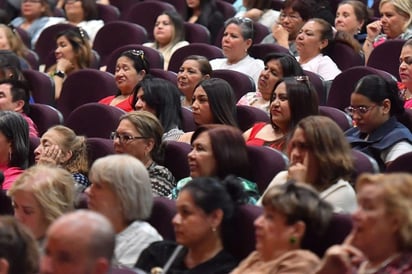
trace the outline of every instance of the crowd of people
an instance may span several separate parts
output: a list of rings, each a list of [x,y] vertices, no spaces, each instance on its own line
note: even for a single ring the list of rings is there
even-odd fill
[[[55,24],[68,24],[72,27],[57,33],[53,41],[55,49],[50,52],[53,62],[44,70],[53,89],[53,99],[59,103],[64,85],[73,74],[88,68],[98,68],[99,57],[93,46],[94,38],[105,24],[98,12],[99,5],[111,5],[110,0],[8,0],[0,14],[0,87],[0,169],[2,176],[0,195],[0,212],[7,216],[0,216],[0,272],[13,274],[84,273],[107,274],[124,267],[135,273],[303,273],[308,274],[350,273],[412,273],[411,215],[412,197],[412,175],[407,173],[387,173],[387,168],[400,157],[412,153],[412,128],[402,119],[412,107],[412,3],[408,0],[379,0],[380,19],[371,17],[371,5],[355,0],[343,0],[333,10],[327,1],[301,0],[282,0],[278,11],[272,8],[270,1],[238,0],[233,3],[234,18],[219,9],[222,0],[186,0],[187,8],[184,13],[174,10],[161,11],[154,19],[153,39],[138,48],[125,50],[116,57],[112,95],[93,102],[121,111],[109,136],[101,136],[112,147],[112,153],[93,159],[87,137],[62,123],[40,131],[31,117],[30,108],[35,101],[23,72],[35,69],[29,59],[43,30]],[[345,132],[333,119],[321,115],[321,99],[310,75],[317,75],[323,85],[326,95],[335,78],[345,72],[329,53],[336,43],[344,43],[367,64],[373,50],[387,40],[406,40],[395,63],[399,65],[399,75],[386,73],[365,75],[353,83],[348,106],[340,112],[351,123]],[[191,44],[185,36],[185,24],[201,24],[209,31],[210,44],[219,45],[223,58],[208,58],[201,52],[188,54],[178,62],[179,70],[170,78],[157,77],[145,48],[156,50],[163,61],[163,68],[155,68],[168,74],[174,53]],[[246,208],[259,212],[247,220],[254,231],[249,235],[238,235],[240,247],[243,238],[254,238],[255,247],[240,259],[229,247],[228,234],[233,233],[233,225]],[[284,155],[285,167],[265,183],[255,177],[258,163],[252,162],[251,147]],[[324,254],[306,245],[308,241],[322,241],[336,231],[330,231],[337,216],[348,218],[352,230],[326,247]],[[214,70],[232,70],[247,75],[255,88],[239,96],[233,81],[215,77]],[[185,161],[173,164],[187,167],[186,175],[178,174],[164,158],[168,144],[189,148]],[[166,201],[174,212],[170,222],[163,220],[162,227],[172,228],[173,238],[167,237],[151,218],[157,213],[156,201]],[[239,105],[263,113],[266,121],[253,120],[246,131],[240,130]],[[261,59],[251,53],[256,43],[273,44],[284,48],[284,52],[267,52]],[[359,173],[354,150],[376,165],[375,173]],[[267,36],[257,41],[257,23],[266,26]],[[189,122],[194,125],[194,130],[186,130],[185,125]],[[24,44],[22,33],[29,38]]]

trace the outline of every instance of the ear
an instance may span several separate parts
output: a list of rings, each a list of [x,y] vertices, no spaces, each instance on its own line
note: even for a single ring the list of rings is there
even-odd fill
[[[247,49],[251,48],[250,47],[253,43],[252,39],[248,38],[250,39],[248,39],[245,41],[247,46]]]
[[[222,209],[219,208],[210,213],[208,217],[209,219],[210,224],[212,228],[218,228],[222,222],[223,216],[224,215]]]
[[[142,70],[138,72],[138,76],[139,74],[142,78],[142,79],[146,76],[147,72],[143,69]]]
[[[329,42],[328,39],[322,39],[324,40],[320,41],[320,50],[322,50],[326,47],[327,47]]]
[[[295,236],[298,240],[299,246],[301,242],[306,230],[306,225],[303,221],[299,221],[292,225],[292,236]]]
[[[147,139],[146,142],[146,148],[145,148],[148,153],[149,153],[153,150],[155,143],[154,139],[150,138],[151,139]]]
[[[70,149],[69,151],[68,151],[64,154],[62,154],[61,159],[62,163],[65,163],[66,162],[72,157],[73,153]]]
[[[390,113],[391,105],[391,101],[388,99],[384,99],[382,103],[383,111],[384,114],[386,114]]]
[[[209,74],[205,74],[202,78],[202,80],[209,79],[211,78]]]
[[[12,103],[15,105],[15,106],[13,110],[14,111],[20,113],[24,112],[23,111],[23,108],[25,104],[24,100],[18,100]]]
[[[0,274],[8,274],[9,272],[9,266],[10,268],[8,261],[4,258],[0,258]]]

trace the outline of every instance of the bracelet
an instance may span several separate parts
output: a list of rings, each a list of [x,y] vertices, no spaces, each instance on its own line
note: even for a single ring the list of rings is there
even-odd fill
[[[64,74],[66,73],[60,70],[58,70],[54,72],[53,76],[58,76],[56,77],[64,78],[66,74]]]
[[[365,40],[372,44],[374,43],[374,39],[371,39],[367,37],[366,38]]]

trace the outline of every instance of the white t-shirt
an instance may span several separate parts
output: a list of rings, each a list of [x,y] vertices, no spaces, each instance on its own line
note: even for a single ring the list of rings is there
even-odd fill
[[[318,55],[305,64],[301,64],[301,67],[305,70],[310,71],[316,73],[322,77],[324,81],[330,81],[334,79],[337,75],[341,73],[341,71],[330,57],[325,55],[319,54]],[[299,57],[297,57],[298,62],[299,61]]]

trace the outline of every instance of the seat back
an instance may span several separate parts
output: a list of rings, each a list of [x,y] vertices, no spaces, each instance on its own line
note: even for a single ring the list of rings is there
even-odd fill
[[[249,160],[251,164],[251,176],[250,180],[256,183],[259,189],[260,193],[264,192],[271,181],[280,171],[287,170],[288,166],[288,160],[287,156],[278,150],[273,149],[269,147],[263,146],[254,146],[248,145],[247,148]]]
[[[323,116],[326,116],[330,118],[337,123],[337,125],[343,130],[341,131],[345,131],[352,127],[352,120],[350,116],[343,111],[336,108],[325,106],[319,106],[319,114]]]
[[[352,182],[355,182],[358,177],[363,173],[377,173],[381,170],[379,170],[379,166],[375,159],[368,155],[358,150],[354,149],[352,149],[352,154],[354,161],[354,169],[355,169],[352,176]]]
[[[374,48],[369,57],[367,62],[367,66],[382,70],[387,72],[391,74],[395,77],[400,81],[399,72],[399,57],[403,46],[406,40],[396,39],[394,40],[388,40]]]
[[[98,3],[97,2],[98,15],[100,19],[101,19],[106,23],[110,23],[108,22],[119,20],[120,15],[120,11],[119,10],[116,6],[110,5],[106,5]]]
[[[215,1],[217,10],[218,10],[222,13],[224,20],[226,20],[236,15],[236,11],[232,4],[229,3],[225,1],[220,0],[216,0],[218,1]]]
[[[174,229],[172,224],[172,220],[175,215],[177,211],[175,201],[165,197],[154,197],[153,206],[151,215],[148,220],[148,221],[162,236],[164,240],[168,240],[175,241],[175,236]]]
[[[328,47],[328,51],[324,53],[327,55],[333,60],[341,71],[343,71],[349,68],[356,66],[362,66],[364,63],[364,61],[360,54],[356,52],[348,45],[342,42],[336,42],[330,47]]]
[[[22,72],[24,76],[28,83],[31,94],[35,102],[38,103],[46,104],[54,106],[56,102],[54,98],[54,83],[52,79],[46,74],[35,70],[23,70]]]
[[[169,71],[165,71],[164,69],[160,68],[151,68],[149,73],[155,77],[161,78],[169,81],[175,85],[177,86],[177,75],[175,72]]]
[[[40,142],[40,138],[35,136],[29,136],[29,166],[31,166],[35,164],[35,159],[34,150],[39,146]]]
[[[411,131],[412,131],[412,109],[405,109],[404,113],[401,114],[396,116],[396,117],[400,123],[401,123]]]
[[[125,51],[134,49],[139,50],[143,50],[145,59],[147,60],[150,65],[150,69],[163,69],[163,65],[164,61],[163,57],[161,53],[155,49],[144,46],[140,44],[128,44],[115,49],[110,54],[106,59],[106,67],[107,65],[106,71],[114,74],[115,72],[117,59],[119,58],[120,54]]]
[[[65,125],[70,128],[78,135],[83,135],[90,138],[91,137],[110,138],[111,132],[115,131],[119,123],[120,117],[126,113],[126,112],[119,108],[113,106],[96,103],[88,103],[78,107],[72,111],[66,120]]]
[[[264,111],[258,108],[250,106],[242,105],[237,105],[236,107],[237,115],[237,119],[238,125],[241,131],[245,131],[252,127],[255,123],[259,122],[263,122],[268,123],[270,122],[269,114]]]
[[[201,43],[192,43],[192,44],[182,47],[176,50],[172,55],[170,59],[169,64],[168,70],[172,71],[177,73],[179,69],[182,64],[184,59],[190,55],[198,55],[200,54],[210,60],[217,58],[224,58],[223,52],[220,48],[212,45]]]
[[[51,126],[63,124],[63,116],[60,111],[50,105],[37,103],[32,103],[34,104],[30,104],[29,115],[28,115],[33,121],[37,127],[40,136],[42,136]]]
[[[36,70],[40,69],[39,68],[40,63],[39,62],[39,58],[38,54],[34,51],[32,50],[28,50],[26,56],[24,58],[28,63],[29,64],[31,69]]]
[[[166,2],[172,5],[182,17],[184,21],[187,17],[187,5],[186,0],[144,0],[147,1],[159,1]]]
[[[289,50],[279,45],[275,44],[262,44],[256,43],[258,44],[253,44],[249,49],[249,55],[252,57],[263,60],[266,56],[267,55],[271,53],[289,53]]]
[[[412,173],[412,152],[410,152],[400,156],[390,163],[390,165],[386,168],[385,172],[389,173],[396,172],[403,172]]]
[[[110,4],[118,8],[120,12],[120,18],[123,18],[125,14],[132,6],[142,1],[140,0],[110,0]]]
[[[244,95],[249,92],[253,92],[256,91],[255,83],[254,82],[252,78],[246,74],[237,71],[226,69],[216,69],[218,70],[213,70],[212,75],[212,77],[216,78],[220,78],[228,82],[232,88],[234,92],[237,101]]]
[[[311,83],[314,87],[315,88],[318,95],[319,105],[324,105],[326,102],[327,94],[325,84],[321,77],[316,73],[310,71],[304,70],[304,74],[309,77],[309,79]]]
[[[96,102],[105,97],[116,94],[117,87],[113,75],[109,73],[91,69],[81,69],[69,75],[63,84],[60,97],[57,101],[57,110],[58,108],[66,119],[69,116],[70,112],[79,106],[87,103]]]
[[[87,138],[86,140],[88,155],[89,166],[90,168],[93,163],[93,162],[99,158],[107,156],[115,153],[114,149],[113,140],[105,138],[99,138],[93,137],[91,138]]]
[[[164,166],[169,169],[177,181],[183,178],[190,176],[190,172],[189,168],[187,155],[191,150],[191,144],[175,141],[168,141],[165,143],[164,158]]]
[[[190,43],[201,43],[210,44],[211,39],[211,35],[209,30],[204,26],[200,24],[185,22],[184,23],[185,40],[189,42]]]
[[[99,53],[100,57],[100,61],[101,65],[106,65],[108,61],[109,57],[112,53],[114,51],[120,47],[130,44],[142,44],[148,41],[147,35],[147,31],[141,26],[133,23],[122,21],[113,21],[104,25],[97,33],[95,39],[93,43],[93,49]]]
[[[193,114],[191,110],[185,107],[183,107],[181,108],[182,116],[182,130],[185,132],[190,132],[195,130],[197,126],[196,125],[194,121]]]
[[[20,37],[20,38],[26,47],[29,49],[31,48],[31,38],[27,31],[22,28],[18,27],[14,27],[16,31]]]

